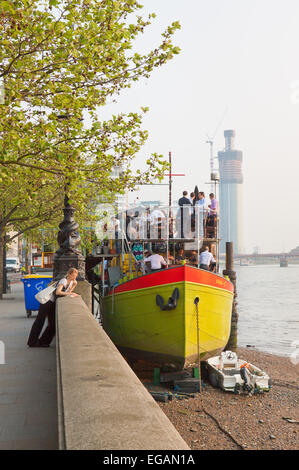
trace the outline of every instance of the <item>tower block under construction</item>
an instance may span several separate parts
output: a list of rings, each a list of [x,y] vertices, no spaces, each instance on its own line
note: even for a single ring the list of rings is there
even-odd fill
[[[224,130],[225,144],[225,150],[218,152],[219,167],[220,175],[220,183],[219,190],[220,196],[219,200],[220,206],[220,236],[221,240],[220,247],[220,252],[225,254],[225,242],[233,242],[234,246],[234,253],[242,253],[242,185],[243,181],[242,168],[243,152],[234,149],[235,130]]]

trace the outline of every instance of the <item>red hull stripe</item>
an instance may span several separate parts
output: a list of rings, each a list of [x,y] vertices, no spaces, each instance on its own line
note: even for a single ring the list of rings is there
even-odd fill
[[[232,284],[222,277],[211,272],[188,266],[181,266],[177,267],[166,269],[136,278],[114,288],[114,293],[118,293],[147,288],[162,285],[186,281],[218,288],[233,292],[234,289]]]

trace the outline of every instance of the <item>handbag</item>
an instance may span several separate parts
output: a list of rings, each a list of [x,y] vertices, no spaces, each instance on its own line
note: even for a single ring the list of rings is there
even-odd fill
[[[53,292],[56,290],[58,283],[55,283],[38,292],[35,296],[35,298],[39,303],[44,304],[48,302]]]

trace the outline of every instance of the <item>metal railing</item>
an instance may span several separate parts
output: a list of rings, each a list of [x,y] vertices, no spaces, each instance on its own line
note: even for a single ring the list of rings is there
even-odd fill
[[[210,238],[217,239],[219,231],[218,226],[218,216],[209,214],[209,210],[194,206],[173,207],[163,206],[149,211],[142,208],[127,210],[118,215],[119,228],[118,235],[118,239],[123,238],[127,241],[138,240],[165,240],[169,239],[186,240],[186,241],[199,239]],[[105,235],[112,239],[116,237],[112,226]]]

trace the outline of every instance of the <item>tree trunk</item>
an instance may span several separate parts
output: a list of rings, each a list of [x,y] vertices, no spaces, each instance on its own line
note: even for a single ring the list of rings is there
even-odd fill
[[[27,236],[25,239],[26,240],[25,251],[25,272],[28,273],[29,273],[29,265],[28,261],[29,255],[29,244]]]

